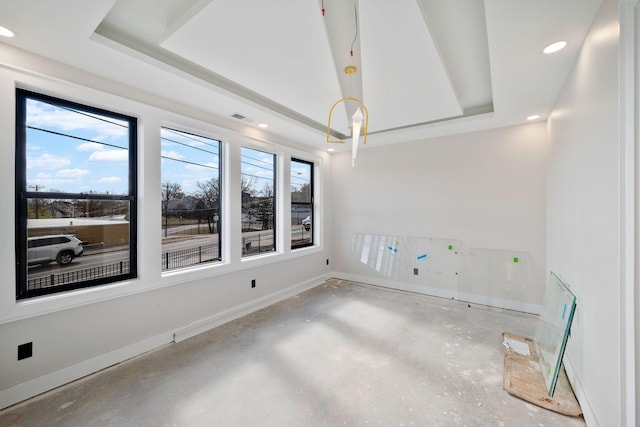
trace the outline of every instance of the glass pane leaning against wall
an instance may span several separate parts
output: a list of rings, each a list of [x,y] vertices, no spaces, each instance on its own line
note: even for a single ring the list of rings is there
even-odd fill
[[[276,215],[275,193],[276,167],[276,158],[275,154],[265,152],[253,149],[242,147],[241,154],[242,245],[242,256],[248,256],[266,252],[276,251],[276,237],[275,233]]]
[[[19,89],[16,92],[16,246],[17,274],[16,297],[20,299],[109,283],[136,277],[136,119],[131,117]]]
[[[162,205],[162,270],[168,270],[189,267],[221,260],[221,209],[220,141],[173,129],[161,128],[161,183]]]
[[[313,202],[313,164],[302,160],[292,159],[291,162],[291,245],[292,249],[309,246],[313,245],[313,231],[314,227]]]

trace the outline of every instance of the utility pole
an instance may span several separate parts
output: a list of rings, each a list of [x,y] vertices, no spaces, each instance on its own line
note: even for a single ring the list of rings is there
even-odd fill
[[[38,219],[39,219],[39,199],[37,198],[35,198],[35,218]],[[29,188],[31,188],[35,189],[35,192],[39,192],[38,191],[43,189],[44,187],[40,185],[40,186],[36,184],[34,185],[30,185]]]
[[[169,192],[169,182],[166,183],[165,203],[165,237],[167,237],[168,233],[168,212]]]

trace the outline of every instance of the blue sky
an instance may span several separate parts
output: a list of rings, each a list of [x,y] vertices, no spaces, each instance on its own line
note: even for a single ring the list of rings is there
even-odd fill
[[[309,165],[305,163],[297,162],[293,161],[291,165],[291,190],[294,191],[298,190],[304,185],[310,183],[310,175],[311,169]]]
[[[245,147],[242,147],[241,154],[241,171],[243,178],[246,182],[252,182],[253,188],[257,193],[257,195],[264,195],[267,189],[274,190],[274,177],[275,159],[273,154]]]
[[[53,192],[126,194],[128,187],[128,122],[51,105],[40,101],[27,100],[27,142],[26,150],[27,162],[27,184],[30,191]],[[198,183],[218,177],[220,145],[216,140],[187,133],[163,128],[161,132],[161,164],[162,182],[178,183],[186,195],[198,191]],[[266,184],[273,184],[274,155],[270,153],[242,147],[242,174],[253,181],[255,190],[260,193]],[[292,161],[292,191],[310,181],[309,166]]]
[[[204,183],[213,178],[218,178],[219,172],[220,145],[218,141],[212,139],[167,128],[162,128],[161,133],[161,183],[179,183],[184,194],[192,194],[198,191],[198,183]]]
[[[93,191],[98,193],[127,194],[128,180],[128,123],[115,119],[62,108],[38,101],[27,100],[27,126],[38,129],[27,129],[26,155],[27,159],[27,183],[29,191],[34,191],[37,185],[39,191],[51,192],[56,191],[77,193]],[[57,135],[50,132],[54,132],[75,137]]]

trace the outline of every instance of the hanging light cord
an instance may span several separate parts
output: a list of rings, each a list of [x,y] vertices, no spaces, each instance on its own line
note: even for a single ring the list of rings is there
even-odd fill
[[[353,56],[353,47],[357,39],[358,35],[358,16],[357,9],[355,1],[354,2],[354,6],[355,26],[355,32],[353,40],[351,44],[350,55],[352,58]]]
[[[356,41],[358,37],[359,30],[358,15],[357,9],[355,1],[354,2],[354,6],[355,28],[355,32],[354,37],[351,44],[350,52],[350,56],[353,57],[353,48]],[[321,13],[324,18],[325,14],[324,0],[322,0],[321,3]]]

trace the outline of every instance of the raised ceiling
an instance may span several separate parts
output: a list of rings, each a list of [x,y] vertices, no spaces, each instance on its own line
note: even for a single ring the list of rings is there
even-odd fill
[[[602,0],[393,0],[187,0],[32,0],[28,1],[0,0],[0,24],[11,28],[18,36],[3,42],[209,112],[216,121],[238,120],[250,128],[261,122],[270,124],[264,139],[282,138],[326,150],[325,138],[328,110],[341,97],[353,96],[363,100],[369,111],[369,143],[388,144],[441,135],[523,123],[531,113],[545,119],[554,103]],[[332,132],[335,138],[348,138],[347,111],[339,111],[332,122]],[[556,40],[567,40],[568,48],[554,55],[544,55],[541,48]],[[359,72],[349,77],[343,72],[346,65],[355,65]]]

